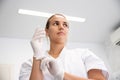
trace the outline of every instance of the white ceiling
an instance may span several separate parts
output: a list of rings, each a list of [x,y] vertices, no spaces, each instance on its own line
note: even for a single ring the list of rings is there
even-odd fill
[[[71,16],[82,17],[86,18],[86,22],[82,23],[78,22],[70,22],[70,32],[69,41],[72,42],[88,42],[103,43],[108,38],[112,31],[116,28],[118,23],[120,23],[120,1],[118,0],[0,0],[0,37],[18,38],[27,39],[31,39],[31,38],[36,27],[40,27],[44,29],[47,18],[38,17],[25,15],[21,15],[17,13],[18,9],[26,9],[39,11],[53,13],[62,13]]]

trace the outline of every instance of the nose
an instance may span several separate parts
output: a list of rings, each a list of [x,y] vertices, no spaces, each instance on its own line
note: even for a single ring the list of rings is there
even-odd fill
[[[63,30],[64,28],[63,24],[60,24],[59,27],[60,30]]]

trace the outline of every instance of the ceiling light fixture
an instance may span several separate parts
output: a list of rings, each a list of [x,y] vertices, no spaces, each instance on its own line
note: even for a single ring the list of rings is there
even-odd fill
[[[47,18],[51,16],[52,15],[54,15],[52,13],[48,13],[36,11],[31,10],[19,9],[18,12],[20,14],[30,15],[34,16],[47,17]],[[65,15],[68,20],[72,21],[81,22],[85,22],[86,19],[84,18],[75,17],[71,16]]]

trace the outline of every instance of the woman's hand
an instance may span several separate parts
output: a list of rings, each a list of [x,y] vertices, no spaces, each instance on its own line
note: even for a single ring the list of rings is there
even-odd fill
[[[42,59],[41,66],[41,70],[43,70],[48,69],[48,70],[50,73],[54,78],[54,80],[63,80],[64,75],[64,71],[63,68],[61,68],[55,60],[55,59],[49,57],[45,57],[47,58]]]
[[[43,39],[45,36],[45,31],[39,28],[37,28],[32,38],[31,43],[32,49],[33,47],[34,56],[36,59],[40,59],[44,57],[43,50]]]

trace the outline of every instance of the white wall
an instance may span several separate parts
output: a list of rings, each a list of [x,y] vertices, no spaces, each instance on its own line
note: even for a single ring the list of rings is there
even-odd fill
[[[10,73],[15,74],[14,79],[15,80],[17,80],[18,74],[19,74],[20,64],[24,61],[32,56],[32,50],[29,42],[31,41],[23,39],[19,39],[5,38],[0,38],[0,64],[3,65],[1,64],[6,65],[10,65],[14,67],[14,69],[12,69],[12,72],[7,72]],[[8,75],[4,76],[6,77],[10,76]],[[13,80],[13,79],[9,79],[9,80]]]
[[[110,75],[114,76],[114,80],[120,80],[120,46],[116,46],[111,44],[107,45],[106,44],[106,49],[108,60],[110,64],[112,70],[111,71],[112,74]]]
[[[15,67],[14,68],[14,69],[12,73],[14,74],[14,79],[17,80],[17,78],[19,74],[19,72],[20,64],[24,61],[32,57],[33,52],[30,44],[30,40],[22,39],[5,38],[4,38],[0,38],[0,64],[10,64]],[[104,49],[105,49],[105,46],[101,44],[93,43],[68,43],[68,48],[74,48],[78,47],[83,48],[89,48],[91,50],[97,55],[104,60],[105,63],[108,68],[109,69],[110,69],[109,65],[108,60],[106,57],[106,53]]]
[[[112,72],[117,72],[119,70],[120,72],[120,46],[111,46],[106,49],[108,52],[107,56],[108,54],[108,58],[111,68],[112,66]]]

